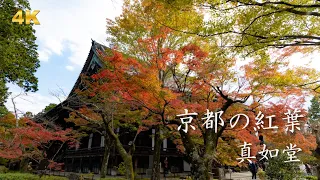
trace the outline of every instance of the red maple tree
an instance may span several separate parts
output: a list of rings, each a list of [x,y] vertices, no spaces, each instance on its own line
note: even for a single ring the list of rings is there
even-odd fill
[[[9,114],[1,118],[2,126],[1,125],[0,139],[1,143],[0,148],[0,157],[11,160],[30,160],[39,163],[43,159],[47,158],[47,150],[49,150],[48,145],[51,143],[56,142],[67,143],[71,146],[76,145],[75,132],[71,129],[66,129],[64,130],[56,126],[52,127],[53,126],[49,127],[43,124],[37,123],[27,118],[23,118],[19,119],[19,127],[14,126],[16,121],[13,114]]]

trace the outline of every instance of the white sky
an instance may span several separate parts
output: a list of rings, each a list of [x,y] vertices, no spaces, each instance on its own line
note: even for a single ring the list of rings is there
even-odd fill
[[[37,17],[41,24],[35,27],[37,39],[39,58],[41,62],[41,66],[37,75],[39,79],[39,91],[35,93],[30,93],[26,96],[20,96],[23,98],[16,98],[15,101],[19,110],[23,113],[27,111],[38,113],[50,103],[59,103],[58,99],[54,98],[49,92],[56,91],[58,85],[67,95],[74,84],[77,77],[87,57],[91,44],[91,38],[101,43],[107,44],[106,40],[106,18],[113,19],[121,13],[122,0],[69,0],[65,1],[59,0],[30,0],[31,10],[41,10]],[[320,60],[316,59],[318,54],[314,54],[304,58],[302,54],[295,54],[291,59],[292,65],[301,65],[311,61],[310,66],[320,70]],[[19,88],[10,85],[10,89],[13,93],[13,96],[22,92]],[[6,105],[10,110],[13,110],[12,102],[9,99]],[[52,76],[58,76],[53,82]],[[59,70],[59,74],[55,74],[55,70]],[[73,77],[68,79],[67,77]]]

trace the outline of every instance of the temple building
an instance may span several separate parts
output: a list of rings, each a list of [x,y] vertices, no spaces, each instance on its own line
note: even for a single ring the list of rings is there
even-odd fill
[[[47,155],[52,157],[58,150],[59,152],[55,159],[59,162],[64,162],[64,171],[69,172],[87,173],[91,172],[99,174],[100,172],[104,151],[104,136],[98,133],[89,132],[87,136],[83,137],[80,141],[78,148],[70,148],[66,145],[61,148],[57,146],[52,149]],[[135,151],[133,155],[133,163],[135,170],[138,174],[151,174],[151,170],[153,161],[154,140],[153,135],[155,132],[154,128],[147,131],[141,132],[138,136],[135,145]],[[164,163],[164,159],[167,158],[170,172],[175,173],[190,172],[190,166],[184,159],[183,155],[177,150],[176,146],[173,142],[173,139],[164,139],[161,148],[161,172],[163,172]],[[89,53],[83,68],[81,74],[91,75],[97,72],[103,65],[100,57],[105,56],[110,49],[92,40],[92,45]],[[59,104],[48,112],[40,115],[35,118],[35,120],[40,121],[44,119],[61,126],[65,128],[68,127],[72,127],[76,128],[73,123],[67,122],[64,120],[69,117],[69,112],[61,107],[64,105],[73,105],[67,99]],[[114,146],[112,148],[108,165],[108,174],[113,175],[117,173],[114,167],[119,165],[122,161],[122,160]],[[123,145],[128,145],[134,135],[124,129],[117,128],[115,131],[119,136]],[[69,95],[69,97],[75,94],[75,89],[81,89],[80,75]]]

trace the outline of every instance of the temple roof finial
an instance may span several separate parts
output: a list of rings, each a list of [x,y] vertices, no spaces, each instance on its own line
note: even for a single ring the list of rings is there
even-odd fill
[[[92,44],[93,46],[95,42],[95,41],[91,38]]]

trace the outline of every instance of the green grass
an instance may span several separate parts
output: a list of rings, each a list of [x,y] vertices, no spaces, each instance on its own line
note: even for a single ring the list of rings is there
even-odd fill
[[[101,178],[98,180],[125,180],[125,178]]]
[[[124,178],[115,177],[111,177],[109,178],[101,178],[97,180],[127,180]],[[141,178],[143,179],[139,178],[135,178],[138,180],[148,180],[151,178]]]
[[[3,174],[0,174],[0,180],[67,180],[69,179],[65,177],[55,176],[50,176],[46,175],[39,178],[39,176],[27,173],[7,173]]]

